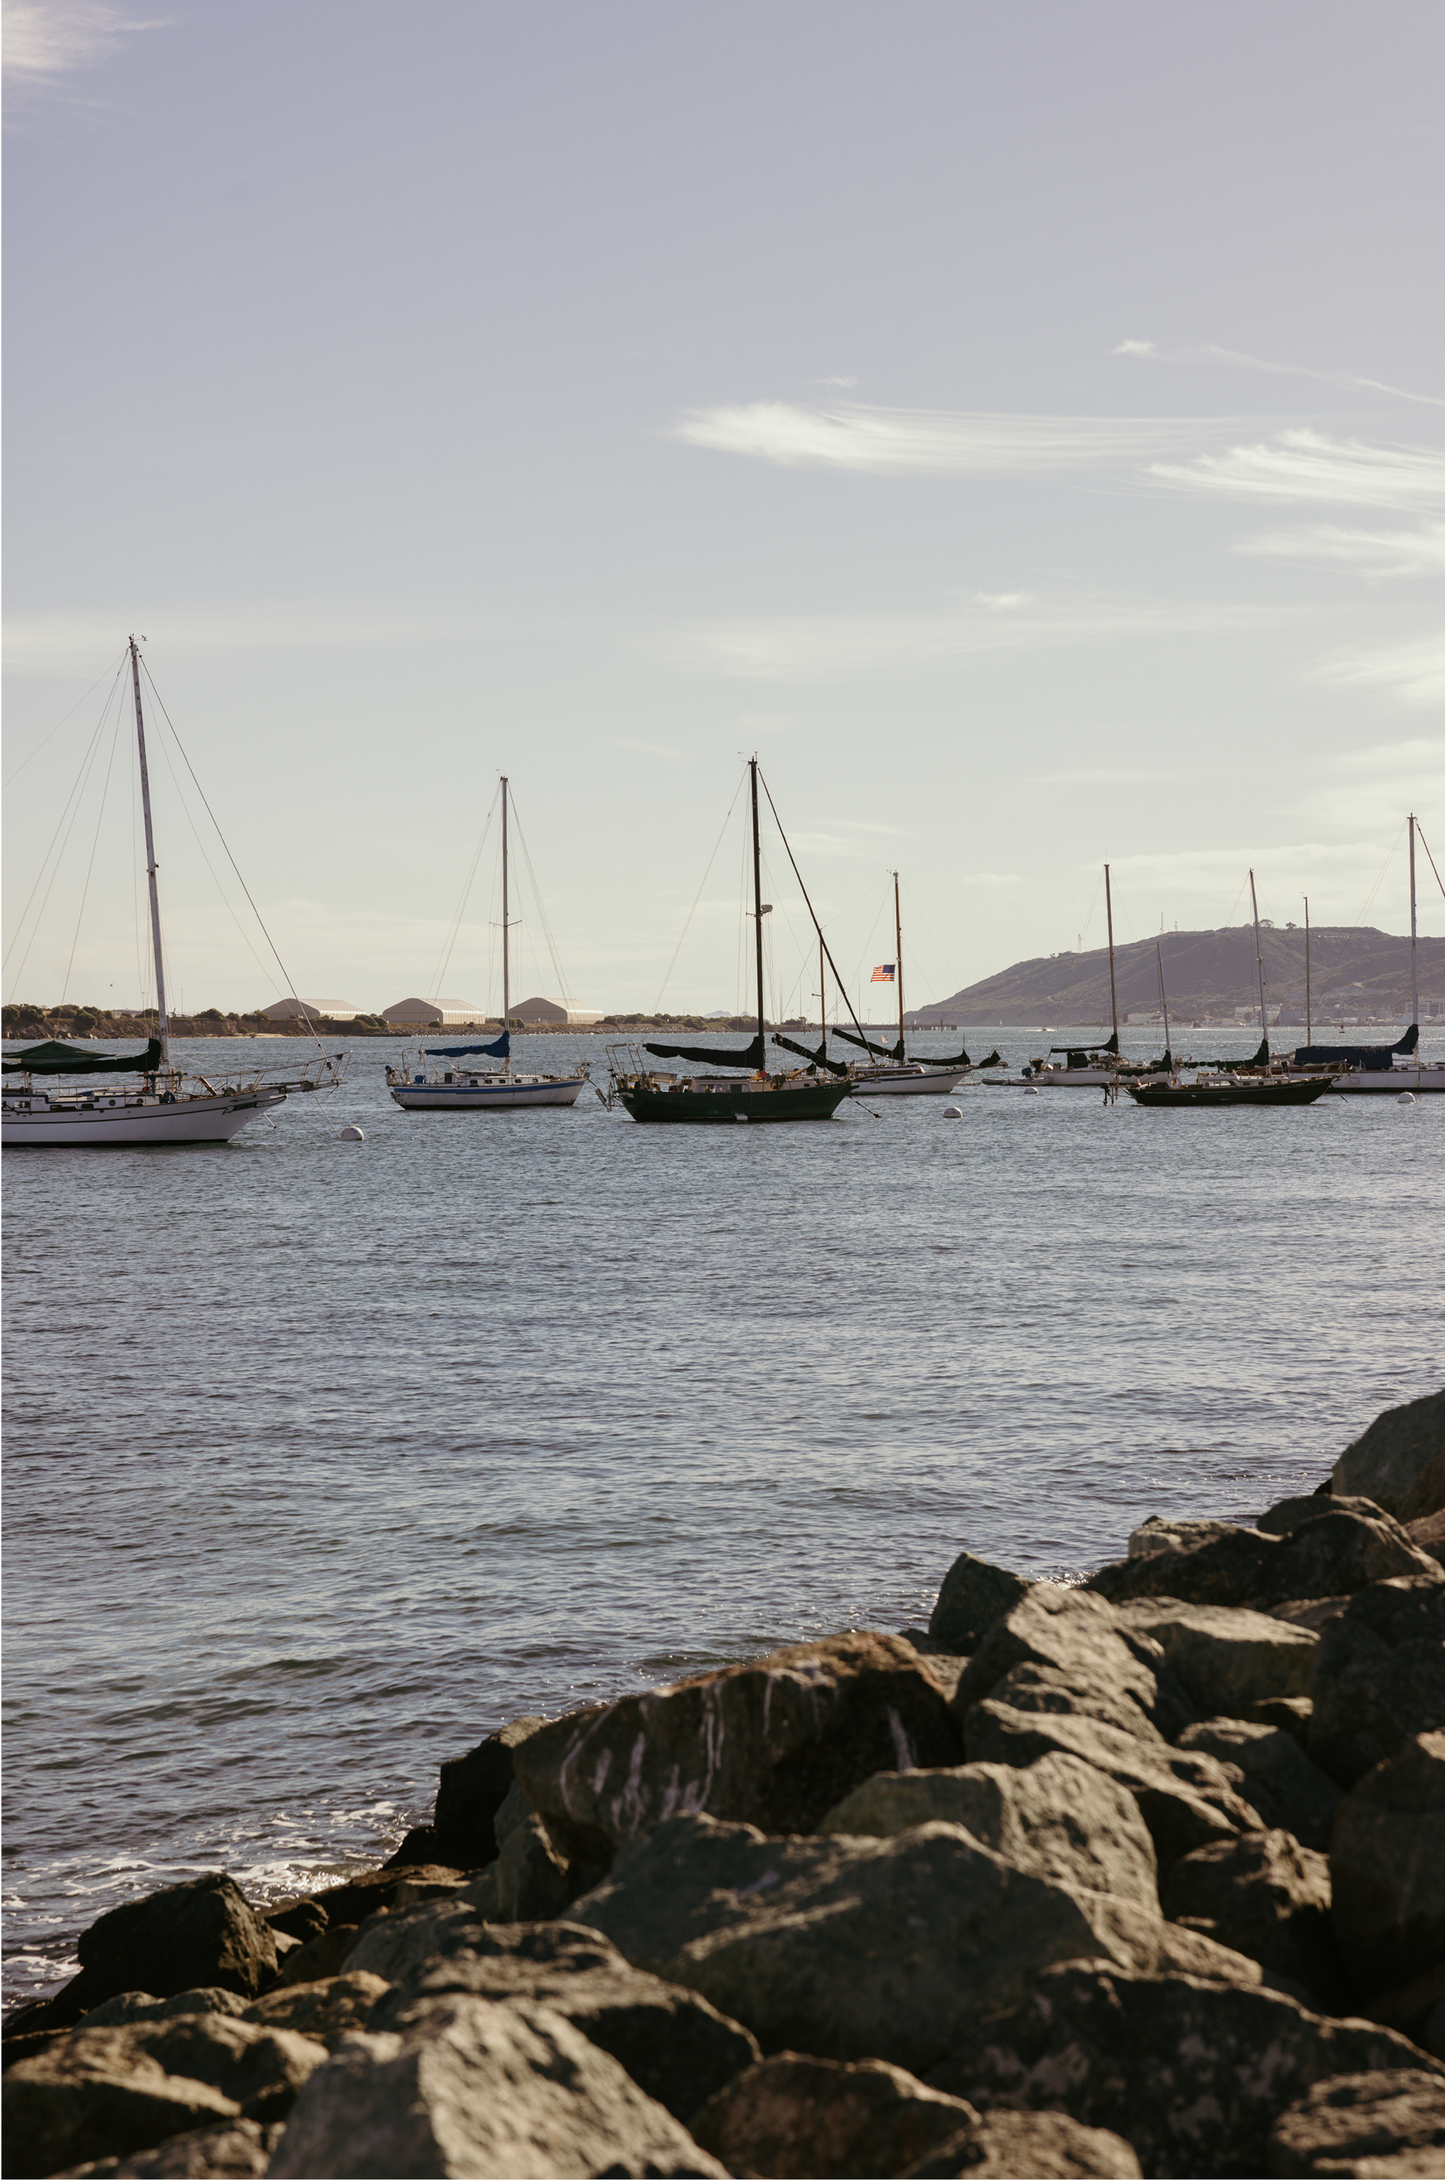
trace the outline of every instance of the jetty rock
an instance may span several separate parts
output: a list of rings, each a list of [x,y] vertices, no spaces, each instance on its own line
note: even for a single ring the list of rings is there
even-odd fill
[[[1324,1628],[1313,1661],[1308,1749],[1318,1766],[1347,1786],[1420,1733],[1429,1732],[1445,1724],[1445,1575],[1394,1578],[1361,1589]]]
[[[1364,1494],[1404,1523],[1445,1510],[1445,1394],[1444,1390],[1383,1412],[1338,1458],[1332,1474],[1333,1494]]]

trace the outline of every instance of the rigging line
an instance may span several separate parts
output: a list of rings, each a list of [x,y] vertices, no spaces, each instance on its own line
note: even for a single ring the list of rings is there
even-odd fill
[[[537,883],[534,870],[513,795],[512,800],[512,812],[532,892],[533,901],[559,986],[558,998],[565,1003],[574,998],[564,973],[541,891]],[[534,966],[540,976],[540,965],[537,961],[534,941],[532,942]]]
[[[8,963],[11,953],[18,944],[34,898],[41,885],[63,827],[67,827],[67,815],[73,802],[83,793],[93,752],[103,731],[110,705],[121,679],[117,676],[93,731],[90,743],[82,755],[77,775],[64,804],[53,835],[41,863],[34,883],[16,924],[14,936],[5,952],[4,961]],[[53,873],[44,897],[47,903],[54,878]],[[30,949],[27,944],[26,957],[22,957],[21,972]],[[65,851],[62,843],[61,857]],[[40,912],[43,916],[44,901]]]
[[[4,786],[8,787],[27,767],[53,737],[67,722],[93,692],[106,679],[104,670],[69,710],[46,734],[30,753],[5,777]],[[127,654],[123,651],[114,672],[117,680],[123,675],[126,662]],[[107,697],[103,711],[108,709],[112,692]]]
[[[927,920],[922,913],[910,887],[904,887],[903,891],[909,896],[911,918],[916,916],[917,920],[922,924],[926,934],[937,951],[940,959],[946,961],[946,955]]]
[[[61,1006],[65,1003],[91,880],[120,733],[121,715],[118,711],[100,803],[90,857],[83,886],[67,969],[61,992]]]
[[[1091,928],[1092,918],[1095,912],[1102,883],[1102,868],[1097,874],[1088,910],[1080,936],[1081,942],[1081,952],[1083,951],[1082,942],[1087,940]]]
[[[1423,829],[1417,816],[1416,821],[1416,832],[1423,846],[1443,897],[1445,897],[1445,882],[1441,881],[1440,875],[1423,833]]]
[[[836,966],[792,852],[786,833],[782,827],[770,789],[759,768],[758,777],[762,782],[774,819],[817,935],[847,1004],[850,1016],[860,1037],[864,1034]]]
[[[741,780],[729,806],[691,907],[658,992],[653,1011],[655,1017],[659,1011],[662,999],[697,907],[741,793],[743,784]]]
[[[294,996],[295,984],[288,972],[211,808],[183,744],[165,707],[146,662],[142,656],[140,663],[160,711],[165,718],[190,775],[234,872],[281,971],[283,980]],[[312,1036],[320,1054],[325,1050],[319,1037],[313,1029]]]
[[[1399,849],[1406,830],[1406,822],[1402,822],[1389,851],[1363,904],[1357,914],[1356,922],[1348,929],[1329,960],[1327,967],[1329,974],[1337,971],[1347,948],[1363,927],[1364,921]]]
[[[495,792],[469,869],[467,873],[459,903],[446,937],[441,958],[433,981],[433,997],[442,993],[451,958],[461,927],[492,820],[496,812],[501,792],[500,783]]]
[[[196,844],[221,900],[264,979],[275,986],[274,976],[254,946],[226,892],[212,864],[185,798],[165,740],[157,735],[157,743],[177,791],[177,803],[186,818]],[[169,946],[166,950],[167,971],[169,976]],[[278,988],[277,999],[285,997]]]

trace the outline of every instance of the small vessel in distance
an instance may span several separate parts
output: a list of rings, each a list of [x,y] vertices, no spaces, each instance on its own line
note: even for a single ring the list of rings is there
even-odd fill
[[[881,1057],[877,1065],[858,1063],[851,1068],[853,1090],[873,1096],[945,1095],[952,1092],[975,1065],[968,1055],[909,1061],[906,1056],[899,872],[893,871],[895,903],[895,962],[874,969],[873,981],[896,983],[898,1008],[898,1040],[891,1053],[836,1025],[833,1034],[847,1043],[866,1046],[867,1050]]]
[[[0,1140],[6,1147],[195,1144],[230,1141],[258,1115],[282,1103],[289,1093],[333,1088],[340,1079],[342,1056],[319,1055],[315,1067],[299,1078],[281,1081],[269,1076],[238,1080],[233,1070],[218,1071],[219,1084],[177,1068],[171,1058],[155,851],[137,639],[128,638],[143,819],[159,1034],[139,1053],[111,1055],[53,1041],[4,1055],[4,1094],[0,1102]],[[60,1079],[84,1079],[61,1088]],[[118,690],[113,682],[106,709]]]
[[[574,1105],[589,1078],[586,1067],[565,1076],[513,1071],[510,1056],[509,779],[500,777],[502,906],[503,1026],[500,1038],[484,1044],[418,1049],[413,1063],[405,1054],[400,1067],[387,1066],[386,1079],[393,1101],[405,1110],[463,1112]],[[470,1067],[427,1068],[427,1061],[470,1062]],[[487,1069],[478,1063],[489,1059],[502,1061],[501,1069]]]

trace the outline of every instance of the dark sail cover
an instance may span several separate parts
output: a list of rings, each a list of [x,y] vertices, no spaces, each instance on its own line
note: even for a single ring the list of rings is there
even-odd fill
[[[980,1069],[1002,1066],[1006,1065],[995,1048],[988,1057],[972,1065]]]
[[[1344,1046],[1340,1047],[1310,1046],[1297,1049],[1293,1057],[1295,1065],[1318,1063],[1373,1069],[1388,1070],[1392,1065],[1392,1056],[1410,1054],[1416,1050],[1419,1034],[1418,1025],[1412,1025],[1398,1041],[1387,1047]]]
[[[1070,1069],[1087,1069],[1091,1064],[1092,1057],[1090,1052],[1081,1048],[1050,1048],[1051,1053],[1064,1053],[1066,1057],[1066,1066]],[[1112,1053],[1113,1049],[1109,1047],[1094,1049],[1101,1053]]]
[[[835,1025],[833,1029],[833,1035],[847,1042],[858,1046],[883,1059],[902,1062],[905,1056],[903,1039],[898,1040],[892,1047],[885,1047],[875,1044],[864,1038],[846,1031]]]
[[[52,1040],[4,1057],[3,1073],[20,1072],[43,1075],[92,1075],[154,1072],[163,1064],[160,1040],[151,1040],[143,1053],[123,1055],[100,1053]]]
[[[765,1066],[765,1040],[759,1035],[745,1049],[729,1049],[646,1043],[643,1050],[659,1058],[679,1059],[707,1066],[745,1067],[760,1070]]]
[[[456,1058],[477,1054],[500,1058],[508,1058],[510,1053],[510,1032],[505,1030],[497,1040],[489,1044],[469,1045],[456,1048],[431,1048],[425,1049],[429,1056],[436,1057]]]
[[[775,1032],[773,1036],[774,1043],[835,1075],[845,1075],[848,1071],[848,1064],[829,1060],[826,1051],[826,1041],[817,1049],[811,1049],[800,1044],[787,1037]]]
[[[1208,1064],[1214,1067],[1229,1069],[1250,1069],[1268,1066],[1270,1056],[1270,1051],[1267,1038],[1262,1038],[1260,1045],[1255,1054],[1249,1059],[1230,1059]]]

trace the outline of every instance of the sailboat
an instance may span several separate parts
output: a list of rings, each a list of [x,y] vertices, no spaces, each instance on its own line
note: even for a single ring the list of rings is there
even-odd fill
[[[856,1064],[851,1071],[854,1087],[870,1095],[947,1095],[975,1065],[965,1051],[953,1059],[906,1060],[905,1015],[899,872],[892,873],[895,899],[895,962],[878,966],[873,973],[874,981],[896,983],[898,1011],[898,1040],[891,1052],[835,1024],[833,1035],[881,1057],[882,1065]]]
[[[416,1111],[473,1111],[573,1105],[588,1081],[587,1067],[566,1075],[514,1071],[511,1064],[510,973],[509,856],[509,779],[501,776],[501,835],[503,1026],[500,1038],[483,1044],[418,1049],[414,1063],[405,1055],[401,1067],[387,1066],[385,1075],[392,1099],[404,1109]],[[469,1065],[427,1068],[427,1061]],[[487,1069],[483,1064],[489,1060],[502,1062],[501,1068]]]
[[[1119,1053],[1119,1030],[1110,866],[1106,861],[1103,868],[1105,891],[1112,1029],[1110,1039],[1101,1047],[1079,1046],[1050,1047],[1050,1055],[1064,1054],[1063,1061],[1037,1057],[1023,1073],[1033,1083],[1041,1087],[1088,1087],[1117,1085],[1121,1069]]]
[[[612,1095],[635,1121],[646,1123],[710,1124],[734,1122],[782,1122],[830,1118],[854,1088],[849,1071],[839,1073],[823,1058],[826,1077],[819,1074],[819,1058],[776,1036],[774,1041],[809,1058],[809,1069],[767,1073],[762,920],[768,909],[762,902],[757,760],[749,759],[750,775],[757,1030],[749,1046],[731,1050],[647,1042],[644,1051],[654,1058],[682,1060],[705,1072],[685,1075],[660,1072],[644,1064],[613,1065]]]
[[[228,1141],[259,1115],[282,1103],[290,1092],[308,1092],[335,1087],[344,1056],[320,1056],[313,1071],[297,1079],[258,1078],[213,1085],[204,1075],[181,1072],[171,1055],[154,837],[137,639],[128,639],[137,741],[159,1034],[139,1053],[112,1055],[53,1041],[4,1055],[4,1094],[0,1104],[0,1140],[6,1147],[186,1144]]]

